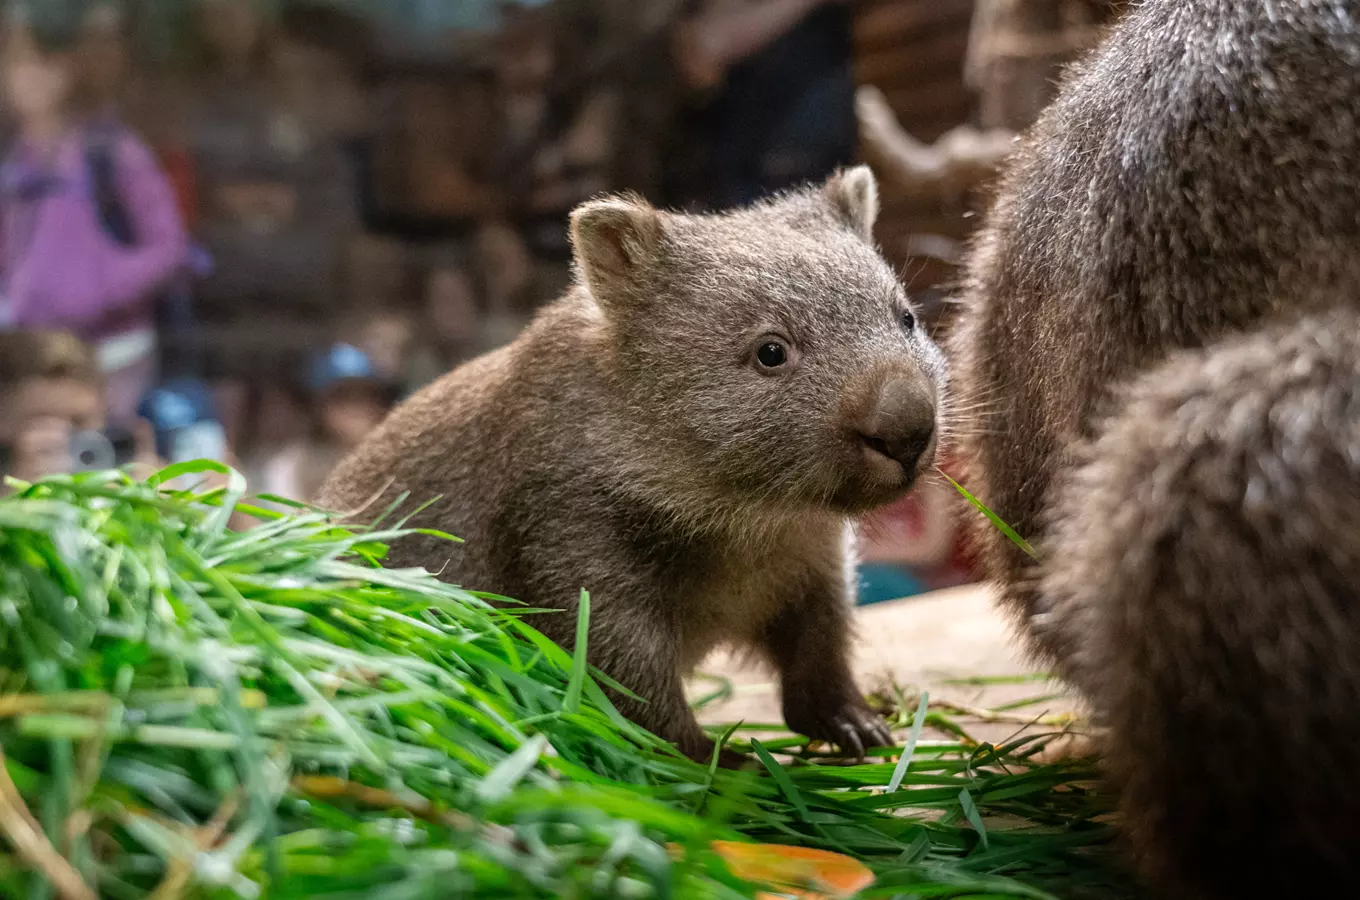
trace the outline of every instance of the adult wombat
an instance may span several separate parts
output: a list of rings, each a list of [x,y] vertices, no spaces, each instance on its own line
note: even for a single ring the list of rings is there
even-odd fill
[[[952,341],[960,434],[971,486],[994,510],[1040,547],[1038,566],[983,521],[975,529],[984,563],[1035,638],[1035,651],[1087,691],[1109,732],[1106,753],[1121,792],[1126,826],[1150,875],[1171,893],[1218,897],[1286,895],[1301,872],[1336,886],[1360,875],[1360,848],[1348,838],[1360,816],[1360,622],[1353,613],[1360,542],[1353,511],[1360,494],[1360,445],[1354,425],[1358,357],[1353,332],[1360,303],[1360,3],[1337,0],[1149,0],[1134,8],[1090,59],[1076,67],[1011,164],[972,258],[963,313]]]
[[[467,540],[461,547],[413,538],[393,547],[393,563],[426,565],[447,579],[567,613],[537,617],[533,622],[563,646],[573,646],[577,593],[592,592],[588,655],[593,663],[649,702],[619,701],[624,713],[701,759],[714,750],[685,701],[681,677],[720,642],[756,649],[778,670],[788,726],[856,754],[890,737],[854,685],[847,659],[848,619],[854,583],[848,523],[853,515],[900,497],[933,460],[943,357],[917,326],[897,279],[870,242],[878,195],[870,171],[857,167],[807,189],[741,210],[712,215],[671,215],[630,197],[592,201],[570,219],[579,282],[507,347],[464,365],[404,403],[330,478],[321,502],[336,509],[359,505],[391,478],[388,496],[407,490],[418,500],[445,497],[422,518]]]

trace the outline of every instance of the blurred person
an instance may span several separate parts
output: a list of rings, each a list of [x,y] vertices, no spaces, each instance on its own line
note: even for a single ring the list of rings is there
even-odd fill
[[[310,413],[311,432],[291,442],[261,464],[253,490],[303,502],[311,502],[334,466],[381,422],[399,398],[400,390],[393,381],[380,375],[365,353],[351,344],[338,343],[313,358],[308,369],[306,383],[312,405]]]
[[[677,19],[686,7],[685,0],[552,0],[563,32],[568,38],[563,44],[559,66],[568,77],[567,91],[575,84],[608,87],[591,106],[594,114],[583,117],[583,121],[603,122],[612,150],[600,158],[607,162],[608,189],[631,189],[655,203],[670,204],[671,190],[676,180],[667,170],[683,161],[675,151],[693,141],[695,133],[681,130],[685,95],[670,49],[670,36]]]
[[[535,260],[516,231],[503,222],[493,221],[479,230],[475,241],[476,272],[484,289],[483,310],[478,329],[477,347],[481,350],[493,349],[511,341],[529,321],[537,307],[552,296]],[[443,314],[447,323],[456,321],[446,310]]]
[[[140,404],[138,432],[142,443],[151,442],[143,455],[158,467],[206,460],[221,463],[239,472],[242,465],[233,449],[214,392],[201,380],[194,378],[172,378],[163,382],[145,396]],[[186,474],[162,483],[162,487],[174,490],[208,491],[225,488],[230,480],[226,474],[209,471],[199,474]],[[228,526],[239,531],[252,527],[255,521],[243,512],[234,511],[228,519]]]
[[[157,456],[171,464],[207,459],[234,465],[236,460],[229,447],[226,430],[221,420],[216,397],[204,383],[196,379],[182,378],[166,380],[143,397],[138,410],[139,418],[152,426]]]
[[[434,328],[421,328],[415,315],[402,308],[384,308],[361,315],[340,329],[342,341],[358,348],[368,358],[376,376],[396,387],[402,397],[408,396],[446,370],[429,338]]]
[[[292,0],[280,10],[270,69],[275,75],[284,104],[305,116],[309,130],[320,137],[350,145],[369,136],[371,115],[364,86],[375,53],[373,33],[366,20],[331,3],[312,0]]]
[[[85,85],[90,117],[120,120],[124,113],[124,92],[132,75],[128,51],[125,16],[121,5],[111,2],[99,2],[92,5],[81,22],[77,51],[81,82]]]
[[[517,312],[518,305],[506,299],[492,307],[481,287],[484,281],[468,264],[467,255],[455,248],[445,248],[434,254],[424,274],[421,308],[414,313],[403,308],[391,307],[360,314],[340,330],[341,341],[352,344],[366,355],[377,375],[399,386],[402,396],[407,396],[468,359],[510,341],[528,321],[528,312]],[[525,289],[529,282],[515,277],[514,282]],[[525,258],[522,265],[530,266],[532,262]]]
[[[494,309],[514,309],[527,312],[536,305],[535,290],[535,261],[523,239],[510,223],[502,219],[492,219],[479,228],[475,237],[474,253],[476,266],[485,286],[489,306]]]
[[[514,225],[502,218],[495,218],[484,223],[477,231],[474,239],[472,268],[484,292],[484,305],[488,318],[500,318],[517,321],[520,327],[545,303],[556,297],[570,285],[572,277],[570,266],[550,257],[545,259],[534,251]],[[565,229],[565,213],[558,223]]]
[[[356,347],[364,353],[376,374],[393,382],[402,380],[408,358],[416,342],[416,328],[412,316],[406,310],[395,308],[384,308],[363,313],[340,330],[343,341]]]
[[[130,122],[155,153],[173,188],[186,229],[192,233],[197,224],[198,202],[193,163],[176,116],[180,102],[171,85],[144,69],[133,65],[130,58],[133,41],[129,19],[123,4],[107,0],[94,4],[82,21],[79,43],[76,49],[89,120],[119,129]]]
[[[426,321],[441,365],[441,374],[486,350],[486,330],[489,318],[475,278],[461,261],[445,258],[431,267],[427,277],[424,296]]]
[[[675,33],[675,53],[683,76],[693,89],[717,92],[711,111],[713,135],[712,162],[716,184],[715,206],[743,205],[767,194],[826,177],[833,169],[853,163],[858,149],[854,99],[852,14],[847,0],[696,0]]]
[[[104,469],[139,462],[149,471],[159,467],[152,424],[140,420],[131,428],[109,428],[103,385],[95,354],[90,347],[72,333],[59,331],[13,331],[0,334],[0,474],[25,481],[86,469]]]
[[[397,387],[393,379],[384,376],[364,353],[353,345],[340,343],[334,346],[314,360],[310,368],[308,383],[315,405],[318,433],[322,439],[347,450],[358,444],[386,415],[397,398]]]
[[[312,431],[309,397],[301,382],[301,373],[292,376],[278,376],[250,383],[247,390],[245,421],[246,431],[236,445],[243,448],[244,470],[253,491],[266,482],[265,472],[272,460],[294,445],[310,438]]]
[[[154,308],[156,295],[181,272],[186,261],[186,234],[173,190],[150,150],[134,134],[91,116],[83,100],[74,52],[79,39],[79,23],[13,22],[6,44],[5,94],[19,124],[17,139],[0,171],[0,321],[12,328],[64,328],[91,342],[105,383],[109,419],[123,424],[135,419],[137,403],[155,381],[157,364]]]
[[[0,474],[30,482],[50,475],[128,467],[135,477],[146,477],[169,464],[207,459],[233,466],[237,465],[219,420],[212,397],[198,382],[166,382],[145,396],[133,421],[121,424],[109,422],[102,379],[93,350],[72,333],[60,331],[11,331],[0,334]],[[209,489],[225,485],[225,477],[215,472],[166,483],[169,488],[203,487]],[[244,521],[239,515],[231,520],[234,527]]]
[[[251,395],[249,383],[244,378],[226,377],[216,379],[210,384],[213,398],[228,446],[235,448],[244,448],[250,425],[249,420]]]
[[[174,126],[173,100],[129,61],[132,39],[128,18],[122,3],[105,0],[93,4],[82,20],[79,43],[76,50],[88,111],[89,163],[97,196],[103,197],[103,215],[110,234],[123,246],[137,243],[117,183],[118,173],[113,148],[129,119],[136,120],[170,185],[186,232],[192,234],[198,223],[197,174],[181,129]],[[198,372],[200,349],[190,276],[204,276],[212,270],[212,258],[204,249],[191,243],[187,250],[185,270],[156,293],[153,312],[159,347],[158,366],[160,377],[181,377]]]

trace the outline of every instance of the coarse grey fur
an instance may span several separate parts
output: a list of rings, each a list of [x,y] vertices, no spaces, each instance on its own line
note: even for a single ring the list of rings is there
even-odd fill
[[[973,252],[962,316],[950,344],[963,450],[973,487],[997,514],[1030,538],[1042,538],[1044,503],[1050,484],[1078,441],[1089,438],[1109,386],[1156,363],[1177,347],[1195,347],[1288,309],[1335,302],[1360,275],[1360,53],[1356,2],[1149,0],[1115,25],[1105,44],[1077,69],[1029,135],[1004,178],[994,207]],[[986,525],[975,531],[986,569],[1007,585],[1006,599],[1024,616],[1033,604],[1028,558]]]
[[[714,749],[683,698],[682,676],[720,643],[762,652],[780,673],[785,716],[790,727],[853,752],[890,738],[853,683],[847,659],[852,581],[844,534],[853,515],[901,496],[934,457],[935,407],[944,374],[942,356],[919,328],[904,328],[905,292],[869,238],[878,203],[869,170],[856,167],[813,187],[741,210],[704,216],[663,213],[630,196],[591,201],[571,216],[579,282],[509,346],[464,365],[407,401],[332,475],[320,500],[334,510],[359,506],[391,480],[383,496],[445,497],[420,520],[466,539],[459,549],[433,540],[409,539],[392,548],[393,565],[425,565],[446,579],[566,613],[535,617],[534,624],[563,646],[573,646],[578,592],[591,591],[589,659],[649,702],[620,702],[624,713],[702,759]],[[762,369],[754,355],[770,335],[785,342],[788,362],[777,370]]]
[[[1062,669],[1085,694],[1107,730],[1102,762],[1120,793],[1123,829],[1148,879],[1175,898],[1295,897],[1302,880],[1318,884],[1317,896],[1345,896],[1360,877],[1360,596],[1360,311],[1340,309],[1180,353],[1120,393],[1120,407],[1054,494],[1041,595],[1055,644],[1069,649]]]
[[[1297,873],[1320,874],[1333,888],[1360,874],[1360,849],[1347,837],[1360,817],[1360,779],[1352,773],[1360,719],[1355,602],[1357,434],[1337,410],[1354,412],[1357,355],[1354,340],[1327,331],[1354,327],[1360,302],[1360,3],[1349,0],[1149,0],[1134,7],[1089,59],[1076,66],[1009,166],[971,261],[961,317],[951,340],[957,432],[972,490],[1040,549],[1037,565],[980,518],[973,531],[983,565],[1031,636],[1035,654],[1088,692],[1107,732],[1105,755],[1120,793],[1125,827],[1149,876],[1168,894],[1200,897],[1283,896]],[[1322,772],[1281,771],[1305,762],[1312,753],[1334,778],[1334,808],[1322,809]]]

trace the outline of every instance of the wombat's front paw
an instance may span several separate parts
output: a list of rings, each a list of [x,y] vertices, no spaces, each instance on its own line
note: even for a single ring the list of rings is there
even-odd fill
[[[810,738],[835,744],[846,756],[862,759],[867,748],[889,746],[894,743],[891,732],[886,723],[861,700],[856,698],[850,700],[812,704],[800,704],[794,707],[787,705],[784,710],[786,723],[791,729]]]

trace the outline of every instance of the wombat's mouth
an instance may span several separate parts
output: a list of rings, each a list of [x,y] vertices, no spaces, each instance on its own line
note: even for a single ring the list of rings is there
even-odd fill
[[[851,514],[860,514],[892,503],[902,498],[913,488],[920,475],[933,466],[936,453],[936,440],[932,437],[921,450],[909,453],[893,453],[891,445],[886,440],[867,435],[854,434],[851,450],[854,460],[846,474],[846,480],[832,502],[844,511]]]
[[[892,454],[886,441],[880,437],[861,434],[859,437],[862,443],[872,452],[892,460]]]
[[[920,474],[933,464],[936,445],[936,435],[932,432],[925,441],[910,447],[895,446],[881,436],[858,434],[859,451],[873,482],[887,484],[906,491]]]

